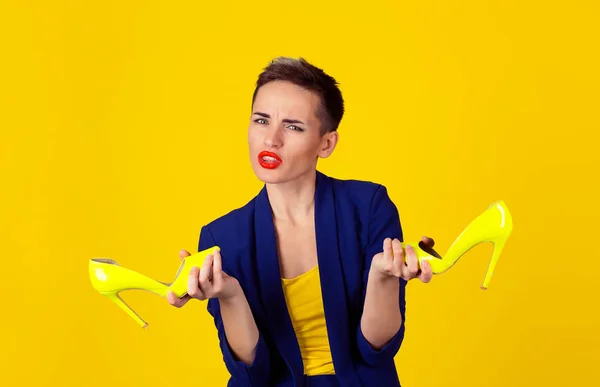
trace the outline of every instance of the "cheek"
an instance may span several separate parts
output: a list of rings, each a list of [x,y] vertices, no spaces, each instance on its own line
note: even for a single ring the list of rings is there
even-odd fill
[[[257,131],[250,128],[248,131],[247,140],[248,138],[248,144],[251,146],[255,146],[258,140]]]
[[[307,143],[297,144],[293,152],[294,158],[299,160],[312,162],[318,154],[318,145],[313,142],[305,142]]]

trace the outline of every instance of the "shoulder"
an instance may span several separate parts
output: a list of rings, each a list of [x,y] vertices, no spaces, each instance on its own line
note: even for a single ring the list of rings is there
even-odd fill
[[[242,206],[237,208],[235,208],[211,221],[204,226],[209,229],[212,233],[219,234],[226,232],[230,232],[247,226],[252,220],[254,212],[254,205],[256,197],[252,199]]]
[[[247,256],[251,256],[254,249],[254,219],[255,210],[254,212],[256,198],[253,198],[244,205],[234,209],[201,226],[198,244],[198,252],[203,251],[218,246],[222,254],[223,262],[222,260],[223,270],[227,273],[235,277],[242,282],[242,276],[245,271],[242,266],[248,264]]]
[[[245,236],[249,233],[253,226],[254,210],[256,196],[245,204],[226,213],[203,225],[201,229],[200,241],[202,245],[203,234],[207,234],[213,244],[225,244],[229,246],[235,241],[243,241]],[[201,248],[205,246],[198,246]]]
[[[384,184],[372,181],[352,179],[341,179],[328,177],[335,197],[337,222],[343,228],[350,228],[357,231],[358,235],[362,235],[363,243],[368,243],[379,248],[385,237],[398,238],[402,240],[402,230],[399,211],[396,205],[391,198],[387,188]]]
[[[347,207],[349,206],[369,212],[376,210],[379,206],[396,207],[392,201],[389,194],[388,189],[384,184],[374,181],[354,179],[343,179],[325,176],[330,182],[337,202],[340,206]]]

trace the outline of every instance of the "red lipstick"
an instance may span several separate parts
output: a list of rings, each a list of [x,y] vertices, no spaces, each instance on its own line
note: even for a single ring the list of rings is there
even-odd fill
[[[264,151],[259,153],[258,157],[258,161],[260,165],[264,168],[269,169],[274,169],[281,165],[282,161],[280,157],[276,154],[272,152]]]

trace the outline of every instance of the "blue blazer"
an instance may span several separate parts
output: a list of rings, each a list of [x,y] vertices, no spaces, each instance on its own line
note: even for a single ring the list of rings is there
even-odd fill
[[[400,386],[394,360],[404,338],[405,326],[405,293],[406,281],[400,279],[400,309],[403,320],[402,326],[389,343],[380,350],[374,350],[362,334],[360,323],[370,265],[373,256],[382,250],[385,237],[403,239],[398,210],[388,195],[385,186],[366,181],[333,179],[317,171],[315,199],[315,217],[316,239],[324,308],[331,352],[338,383],[342,386],[357,386],[396,387]],[[231,375],[228,386],[302,386],[306,383],[300,350],[288,312],[282,288],[272,212],[265,187],[255,197],[241,208],[235,210],[201,227],[198,251],[217,245],[221,248],[224,271],[238,280],[247,298],[259,331],[259,339],[253,364],[249,366],[236,359],[228,345],[220,312],[218,299],[209,299],[207,309],[214,319],[225,364]]]

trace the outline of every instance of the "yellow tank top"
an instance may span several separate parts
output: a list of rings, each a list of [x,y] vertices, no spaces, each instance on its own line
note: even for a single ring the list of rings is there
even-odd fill
[[[310,270],[292,279],[282,278],[283,289],[289,314],[297,337],[304,365],[304,374],[309,375],[335,374],[332,358],[330,351],[326,326],[321,291],[318,265]]]

